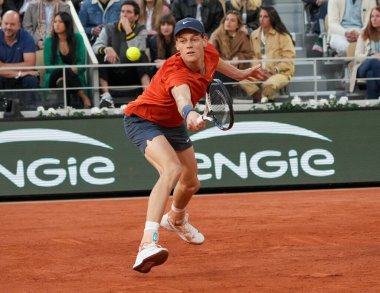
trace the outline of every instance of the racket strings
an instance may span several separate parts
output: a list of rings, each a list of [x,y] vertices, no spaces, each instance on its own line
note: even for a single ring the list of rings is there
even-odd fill
[[[230,117],[229,113],[230,109],[228,104],[227,101],[228,97],[225,96],[224,92],[217,88],[218,87],[212,87],[214,88],[210,90],[210,97],[209,95],[210,103],[210,109],[215,120],[220,124],[224,126],[230,124]]]

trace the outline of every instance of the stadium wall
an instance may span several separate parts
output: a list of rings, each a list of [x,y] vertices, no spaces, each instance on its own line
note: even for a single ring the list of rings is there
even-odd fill
[[[221,131],[208,124],[208,129],[190,134],[194,144],[202,188],[209,190],[240,189],[252,190],[279,187],[296,188],[300,186],[325,186],[337,184],[371,184],[379,182],[380,166],[380,110],[361,110],[349,111],[342,110],[323,112],[262,113],[237,113],[234,127],[228,131]],[[149,192],[157,178],[157,174],[140,153],[125,137],[122,116],[117,117],[38,119],[28,119],[17,121],[1,120],[0,125],[0,198],[20,196],[24,197],[68,195],[80,196],[84,194],[110,194],[121,193],[125,195],[141,192]]]

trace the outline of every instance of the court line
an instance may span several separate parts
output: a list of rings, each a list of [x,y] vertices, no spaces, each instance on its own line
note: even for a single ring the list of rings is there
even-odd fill
[[[229,196],[233,195],[246,196],[250,196],[254,195],[257,196],[261,196],[277,194],[282,194],[309,193],[320,193],[324,191],[327,192],[356,191],[379,190],[380,193],[380,187],[361,187],[359,188],[345,188],[323,189],[288,190],[282,191],[270,191],[248,192],[241,192],[243,193],[235,192],[224,193],[206,194],[196,194],[195,197],[218,197]],[[15,201],[16,202],[8,201],[4,202],[0,202],[0,206],[3,205],[11,205],[34,204],[38,204],[43,203],[47,204],[52,203],[84,202],[91,201],[89,202],[98,201],[128,201],[135,200],[148,199],[148,194],[147,196],[127,197],[117,197],[103,198],[69,199],[63,199],[37,200]]]

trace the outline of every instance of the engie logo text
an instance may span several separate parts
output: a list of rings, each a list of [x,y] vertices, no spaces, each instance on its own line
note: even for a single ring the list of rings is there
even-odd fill
[[[0,177],[4,178],[19,188],[23,188],[29,184],[40,187],[55,187],[64,184],[71,186],[75,186],[80,183],[86,183],[92,185],[107,185],[115,182],[114,174],[115,166],[111,159],[103,155],[98,155],[99,149],[113,150],[112,147],[99,141],[84,135],[56,129],[34,128],[28,129],[19,129],[0,132],[0,145],[2,148],[6,144],[8,148],[13,149],[19,148],[22,152],[16,150],[13,152],[4,152],[0,164]],[[78,144],[78,154],[73,147],[65,149],[66,143],[71,143]],[[28,156],[28,152],[34,155]],[[4,153],[10,154],[6,157]]]
[[[257,121],[253,122],[237,122],[230,131],[221,131],[215,127],[197,133],[191,136],[193,142],[202,141],[206,143],[211,139],[219,139],[218,144],[212,143],[218,146],[213,152],[203,153],[196,147],[196,157],[199,171],[198,178],[202,181],[215,179],[223,180],[227,173],[232,176],[247,180],[251,175],[263,179],[275,179],[287,176],[293,178],[300,178],[305,176],[314,177],[327,177],[335,174],[334,164],[336,159],[327,147],[320,147],[331,144],[332,140],[320,134],[310,130],[289,124],[274,122]],[[244,137],[249,137],[249,141],[242,142]],[[289,144],[282,144],[286,140]],[[264,143],[268,140],[272,143]]]

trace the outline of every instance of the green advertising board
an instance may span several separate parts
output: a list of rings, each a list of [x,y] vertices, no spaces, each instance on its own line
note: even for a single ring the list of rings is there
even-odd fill
[[[251,187],[316,185],[377,182],[380,174],[380,111],[372,110],[281,113],[237,113],[234,127],[228,131],[220,131],[209,124],[207,129],[190,134],[195,148],[199,171],[198,175],[203,188]],[[0,122],[0,196],[41,195],[144,191],[150,190],[157,178],[157,173],[146,161],[137,148],[128,141],[124,133],[122,117],[99,118],[7,121]]]

